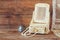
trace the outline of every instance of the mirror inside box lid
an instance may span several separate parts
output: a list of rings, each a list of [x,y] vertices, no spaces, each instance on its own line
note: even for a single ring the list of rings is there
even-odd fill
[[[60,0],[53,0],[52,4],[53,2],[53,17],[52,20],[53,18],[52,23],[52,30],[55,35],[59,37],[60,37]]]

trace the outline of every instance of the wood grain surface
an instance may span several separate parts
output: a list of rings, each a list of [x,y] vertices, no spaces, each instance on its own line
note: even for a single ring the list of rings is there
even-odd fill
[[[11,26],[9,28],[18,28],[19,25],[22,24],[26,26],[24,27],[28,27],[30,23],[34,9],[36,3],[46,3],[50,4],[50,12],[52,16],[52,0],[0,0],[0,28],[7,28],[9,27],[7,26]],[[6,27],[4,27],[4,26],[5,26]]]
[[[53,34],[52,32],[46,35],[36,34],[35,36],[31,37],[25,37],[20,34],[21,33],[15,30],[9,30],[11,31],[5,30],[1,30],[0,28],[0,40],[60,40],[60,38]]]
[[[51,18],[52,16],[52,0],[0,0],[0,40],[60,40],[60,38],[59,38],[52,33],[50,33],[47,35],[42,35],[38,34],[33,37],[29,38],[21,36],[20,31],[19,33],[17,29],[17,31],[13,29],[19,28],[17,27],[21,24],[25,25],[25,27],[28,27],[32,18],[32,16],[34,9],[36,3],[48,3],[50,6],[50,10]],[[50,17],[51,21],[50,22],[52,21],[52,17],[51,19]],[[51,27],[51,24],[50,25]],[[6,30],[5,31],[5,29],[6,29]]]

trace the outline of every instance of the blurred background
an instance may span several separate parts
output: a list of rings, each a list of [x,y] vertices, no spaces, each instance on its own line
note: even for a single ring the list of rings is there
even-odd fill
[[[28,27],[30,23],[32,17],[33,11],[34,11],[34,6],[36,3],[47,3],[50,4],[50,13],[51,13],[51,15],[52,15],[52,0],[0,0],[0,29],[17,29],[20,25],[24,25],[25,27]],[[52,17],[52,16],[51,17]],[[51,25],[51,24],[50,25]]]

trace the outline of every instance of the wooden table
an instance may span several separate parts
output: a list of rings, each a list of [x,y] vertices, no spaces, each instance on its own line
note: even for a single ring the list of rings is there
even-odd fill
[[[21,33],[15,30],[11,31],[10,29],[10,31],[6,30],[0,30],[0,40],[60,40],[60,38],[56,37],[53,33],[49,33],[48,35],[43,35],[37,34],[33,37],[27,38],[29,37],[25,37],[20,34]]]

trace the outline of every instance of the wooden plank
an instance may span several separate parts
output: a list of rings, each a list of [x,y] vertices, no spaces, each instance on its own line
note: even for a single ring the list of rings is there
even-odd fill
[[[7,24],[1,24],[0,27],[0,29],[18,29],[19,26],[15,24],[9,24],[11,25]]]
[[[6,39],[9,40],[29,40],[27,39],[32,40],[58,40],[60,38],[56,37],[53,33],[47,35],[43,35],[37,34],[33,37],[27,38],[29,37],[25,37],[19,34],[21,33],[17,31],[9,31],[7,30],[3,31],[1,30],[3,33],[0,33],[0,40]],[[4,32],[5,32],[6,33],[4,33]]]
[[[15,24],[20,25],[21,24],[28,25],[30,23],[31,19],[31,14],[29,18],[29,14],[28,16],[26,15],[21,15],[20,17],[12,16],[12,18],[10,18],[10,24]]]
[[[0,8],[13,8],[11,7],[16,8],[16,1],[7,2],[9,1],[5,2],[7,1],[0,1]]]
[[[8,24],[8,18],[6,18],[6,15],[0,15],[0,24]]]
[[[9,26],[5,25],[3,25],[1,26],[0,24],[0,29],[9,29]]]
[[[1,1],[9,1],[7,2],[12,1],[16,1],[14,0],[0,0]]]

